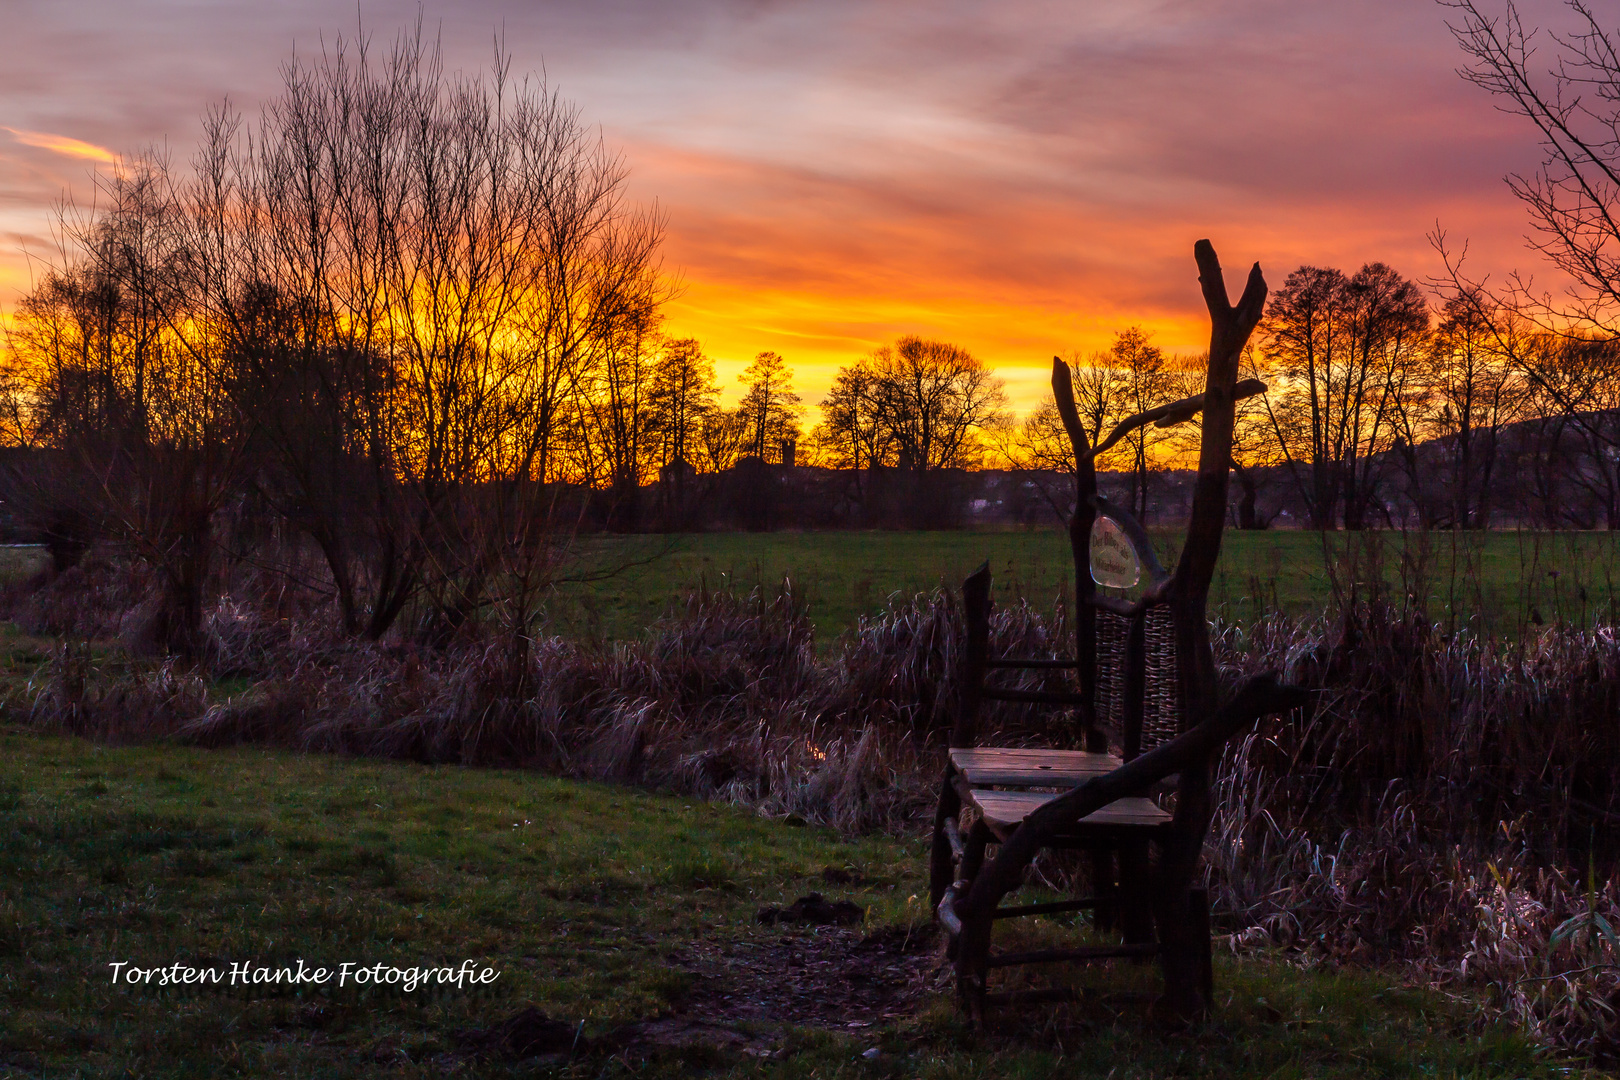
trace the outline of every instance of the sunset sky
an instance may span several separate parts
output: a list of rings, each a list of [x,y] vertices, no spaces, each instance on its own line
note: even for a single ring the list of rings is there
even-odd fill
[[[669,332],[702,339],[729,387],[754,353],[771,348],[788,359],[807,404],[817,402],[836,368],[905,332],[951,339],[998,368],[1020,409],[1033,404],[1053,353],[1106,347],[1115,331],[1140,323],[1169,351],[1201,350],[1208,338],[1190,250],[1198,237],[1212,238],[1233,282],[1258,258],[1274,288],[1302,262],[1352,269],[1378,259],[1415,278],[1439,271],[1425,235],[1438,224],[1469,248],[1476,273],[1541,268],[1524,246],[1525,216],[1500,179],[1540,161],[1531,131],[1455,75],[1462,58],[1445,25],[1449,11],[1426,0],[1198,0],[1194,2],[845,2],[841,0],[470,0],[419,8],[455,68],[484,67],[500,30],[518,71],[542,71],[627,158],[636,199],[657,202],[669,219],[664,262],[685,284],[669,311]],[[0,303],[8,310],[31,277],[31,258],[50,257],[52,206],[66,191],[87,202],[93,173],[122,153],[160,145],[181,161],[190,154],[204,106],[227,96],[248,115],[278,91],[281,63],[355,29],[356,9],[324,2],[104,1],[7,4],[0,140]],[[383,43],[417,18],[417,3],[362,1],[358,14]],[[1519,4],[1528,23],[1560,26],[1563,7],[1546,1]]]

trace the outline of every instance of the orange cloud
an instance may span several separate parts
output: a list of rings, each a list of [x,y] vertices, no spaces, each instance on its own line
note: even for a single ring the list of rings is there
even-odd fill
[[[1169,353],[1199,353],[1209,334],[1190,251],[1205,236],[1223,256],[1233,292],[1256,259],[1275,290],[1302,263],[1352,270],[1377,259],[1418,280],[1441,270],[1424,237],[1438,222],[1470,250],[1470,269],[1480,274],[1540,263],[1523,250],[1524,214],[1497,178],[1532,173],[1540,156],[1532,134],[1454,74],[1459,57],[1441,10],[1400,0],[1341,5],[1252,0],[1146,5],[1119,0],[1066,4],[938,5],[841,0],[740,5],[720,0],[675,0],[659,5],[512,4],[510,0],[465,0],[447,37],[450,68],[480,69],[489,46],[478,26],[505,25],[520,70],[544,56],[551,73],[632,166],[633,196],[668,213],[666,263],[687,285],[667,310],[669,332],[700,339],[735,401],[737,373],[762,349],[786,356],[806,404],[821,399],[838,368],[905,333],[952,340],[996,368],[1021,412],[1040,400],[1052,354],[1104,350],[1119,330],[1140,325]],[[183,162],[195,110],[228,89],[248,106],[273,88],[278,41],[309,41],[313,26],[295,6],[260,5],[252,34],[226,17],[201,25],[181,7],[88,0],[82,5],[33,5],[0,86],[15,100],[47,103],[50,111],[13,113],[15,123],[69,128],[131,146],[171,135]],[[44,236],[46,210],[60,193],[84,182],[78,159],[117,163],[109,150],[62,136],[6,128],[21,143],[53,153],[0,155],[0,234]],[[0,248],[0,301],[11,303],[25,277],[21,256]],[[95,64],[83,63],[86,42],[101,42]],[[127,86],[149,88],[130,106]]]
[[[120,156],[112,151],[84,141],[61,135],[4,127],[17,141],[25,145],[43,149],[66,156],[115,164],[120,160]]]
[[[736,394],[736,376],[760,350],[774,350],[789,360],[800,395],[811,405],[821,400],[837,369],[906,333],[951,340],[989,363],[1005,381],[1014,410],[1026,412],[1044,396],[1052,355],[1103,350],[1125,327],[1141,326],[1169,353],[1197,354],[1207,346],[1209,330],[1192,256],[1193,241],[1208,235],[1223,257],[1229,288],[1235,297],[1252,262],[1259,260],[1273,290],[1300,264],[1336,265],[1351,272],[1367,261],[1382,260],[1418,279],[1441,269],[1424,233],[1434,226],[1435,206],[1418,201],[1393,207],[1379,195],[1314,197],[1309,192],[1283,203],[1232,195],[1200,205],[1125,212],[1036,186],[964,180],[958,193],[925,178],[851,179],[788,166],[642,143],[634,148],[638,188],[659,193],[670,212],[666,256],[684,277],[685,291],[667,308],[670,332],[702,341],[729,393]],[[1468,191],[1449,198],[1447,216],[1482,227],[1475,246],[1487,266],[1513,260],[1520,211],[1500,198]]]

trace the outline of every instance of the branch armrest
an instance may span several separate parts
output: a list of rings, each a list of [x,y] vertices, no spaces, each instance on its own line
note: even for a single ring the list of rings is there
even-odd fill
[[[1171,427],[1189,420],[1203,410],[1205,394],[1196,395],[1149,409],[1119,422],[1105,439],[1089,453],[1094,460],[1110,449],[1132,431],[1151,422],[1161,428]],[[1265,393],[1268,387],[1262,380],[1248,379],[1237,383],[1234,388],[1234,400],[1239,400]]]
[[[995,861],[979,874],[957,910],[965,918],[973,918],[994,907],[1013,882],[999,879],[1020,873],[1053,833],[1097,811],[1120,798],[1131,796],[1206,756],[1265,716],[1303,706],[1311,699],[1309,690],[1279,682],[1277,672],[1267,672],[1247,679],[1228,702],[1210,718],[1189,731],[1102,776],[1095,777],[1033,811],[1003,845]]]

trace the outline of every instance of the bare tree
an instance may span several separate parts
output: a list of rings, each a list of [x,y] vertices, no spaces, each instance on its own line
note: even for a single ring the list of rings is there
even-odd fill
[[[514,83],[500,54],[487,78],[449,77],[417,27],[379,61],[366,42],[338,43],[312,63],[289,63],[282,92],[250,132],[222,108],[211,113],[192,181],[182,185],[193,226],[187,287],[233,367],[227,386],[240,413],[253,419],[268,454],[271,498],[312,537],[326,558],[346,627],[376,638],[424,591],[452,623],[496,601],[495,584],[544,579],[534,568],[556,557],[557,481],[634,483],[642,446],[638,424],[641,348],[664,292],[656,272],[660,222],[625,206],[623,166],[579,120],[576,111],[541,83]],[[531,609],[506,597],[498,605],[504,612]],[[278,332],[264,334],[268,309]]]
[[[1470,63],[1458,73],[1493,96],[1504,111],[1526,118],[1535,129],[1544,155],[1534,175],[1509,175],[1505,182],[1527,210],[1534,233],[1528,242],[1570,282],[1559,298],[1537,290],[1531,278],[1514,273],[1499,290],[1464,275],[1462,254],[1451,252],[1440,230],[1430,238],[1445,260],[1446,274],[1440,285],[1449,298],[1476,306],[1476,318],[1485,318],[1493,306],[1505,309],[1542,332],[1497,340],[1496,351],[1510,359],[1529,384],[1528,404],[1557,407],[1558,420],[1545,407],[1533,430],[1542,461],[1533,471],[1539,500],[1549,521],[1579,510],[1560,501],[1565,484],[1584,489],[1606,507],[1613,504],[1610,462],[1620,448],[1620,431],[1611,418],[1620,396],[1611,383],[1619,377],[1607,346],[1620,332],[1620,36],[1600,22],[1598,10],[1582,0],[1567,0],[1572,27],[1563,34],[1526,28],[1512,0],[1490,15],[1478,0],[1442,0],[1459,18],[1449,26]],[[1532,62],[1538,35],[1553,46],[1547,66]],[[1604,510],[1598,517],[1614,526],[1616,511]],[[1545,336],[1565,337],[1567,345],[1549,346]],[[1561,473],[1554,461],[1571,466]]]
[[[1067,361],[1073,372],[1073,389],[1080,420],[1092,445],[1097,445],[1116,424],[1133,413],[1126,407],[1124,379],[1113,363],[1110,352],[1096,352],[1084,359],[1076,352],[1070,354]]]
[[[1608,337],[1620,330],[1620,124],[1620,38],[1602,26],[1596,10],[1582,0],[1566,0],[1576,27],[1566,34],[1546,33],[1556,52],[1545,71],[1531,65],[1537,29],[1526,30],[1513,0],[1503,2],[1499,16],[1487,15],[1478,0],[1441,0],[1460,20],[1449,28],[1472,63],[1458,74],[1493,95],[1505,111],[1526,118],[1537,130],[1545,157],[1533,176],[1509,175],[1506,183],[1528,210],[1535,233],[1530,244],[1574,283],[1560,302],[1534,292],[1529,281],[1515,276],[1508,291],[1516,308],[1554,329],[1581,328]]]
[[[894,346],[883,346],[873,356],[875,414],[895,446],[899,465],[920,474],[942,469],[964,467],[975,462],[980,449],[976,433],[1001,414],[1006,400],[1001,381],[979,360],[953,344],[903,336]]]
[[[1149,335],[1138,326],[1118,333],[1106,357],[1111,389],[1107,404],[1119,412],[1120,418],[1142,412],[1180,396],[1172,371],[1163,352],[1149,341]],[[1154,468],[1149,464],[1153,450],[1172,437],[1173,432],[1148,425],[1142,425],[1131,430],[1113,454],[1128,459],[1131,482],[1130,510],[1142,521],[1147,515],[1150,481]],[[1103,405],[1099,385],[1097,406],[1099,419]],[[1094,374],[1098,365],[1095,358],[1092,365]]]
[[[869,361],[873,376],[873,416],[894,447],[896,466],[913,476],[910,515],[915,524],[938,524],[943,510],[938,474],[944,470],[976,465],[983,450],[978,434],[1004,417],[1005,396],[1001,382],[982,362],[958,346],[908,335],[876,351]]]
[[[1269,485],[1270,472],[1285,463],[1274,434],[1264,398],[1256,394],[1235,401],[1231,453],[1232,477],[1238,481],[1240,495],[1233,509],[1234,524],[1240,529],[1252,531],[1267,529],[1276,514],[1275,508],[1268,514],[1260,505],[1261,490]],[[1198,356],[1178,359],[1168,366],[1169,397],[1181,399],[1201,392],[1203,373],[1207,368],[1207,358]],[[1173,427],[1172,450],[1178,460],[1194,460],[1201,447],[1201,420],[1193,417]],[[1246,345],[1239,360],[1239,373],[1244,382],[1260,382],[1256,355],[1252,345]]]
[[[1304,266],[1294,272],[1271,298],[1263,330],[1262,373],[1279,387],[1265,399],[1274,434],[1316,528],[1334,528],[1341,517],[1346,528],[1366,528],[1373,510],[1383,507],[1379,497],[1385,458],[1395,439],[1395,402],[1415,358],[1425,346],[1428,318],[1426,303],[1416,287],[1382,264],[1372,263],[1347,280],[1339,270]]]
[[[701,345],[695,338],[665,341],[653,369],[649,400],[651,420],[659,440],[659,464],[664,465],[691,465],[696,457],[695,448],[700,438],[703,418],[714,408],[719,389],[716,383],[713,362],[703,353]]]
[[[864,359],[838,370],[831,387],[820,404],[822,420],[811,433],[811,448],[816,464],[848,471],[852,500],[869,516],[873,506],[875,469],[894,464],[895,446],[892,435],[882,422],[878,397],[879,379],[869,361]]]
[[[1260,507],[1260,491],[1272,481],[1264,479],[1286,462],[1274,437],[1264,395],[1256,395],[1236,401],[1232,439],[1232,469],[1241,493],[1235,510],[1238,528],[1251,531],[1268,528],[1278,511],[1275,507],[1268,512]],[[1239,374],[1246,380],[1261,382],[1253,346],[1246,346],[1240,361]]]
[[[1073,450],[1053,395],[1048,388],[1038,404],[1019,423],[1000,425],[991,432],[995,448],[1008,467],[1024,475],[1024,481],[1034,485],[1035,490],[1057,518],[1065,520],[1072,511],[1075,463]]]
[[[638,525],[641,487],[657,462],[658,442],[652,403],[655,376],[654,339],[634,326],[627,326],[619,341],[604,351],[604,355],[583,380],[579,397],[581,415],[587,428],[580,442],[582,469],[590,486],[607,492],[607,526],[616,531],[631,531]]]
[[[1545,343],[1535,363],[1542,382],[1557,392],[1545,394],[1560,405],[1552,419],[1544,450],[1561,468],[1556,480],[1547,485],[1558,499],[1563,524],[1584,528],[1620,528],[1620,437],[1620,350],[1613,339],[1561,336]]]
[[[879,376],[868,361],[863,360],[839,369],[827,394],[820,403],[822,421],[812,434],[819,452],[829,467],[859,471],[892,463],[894,451],[892,435],[881,421],[878,398]]]
[[[1066,362],[1079,423],[1092,446],[1100,445],[1122,420],[1175,399],[1189,397],[1201,391],[1203,367],[1164,355],[1138,326],[1118,333],[1111,349],[1085,357],[1072,352]],[[1139,518],[1145,515],[1152,475],[1163,466],[1161,452],[1197,452],[1197,427],[1162,428],[1144,424],[1130,429],[1098,459],[1114,468],[1125,463],[1131,482],[1130,510]],[[1033,478],[1071,473],[1075,467],[1070,441],[1053,397],[1049,393],[1014,431],[1003,452],[1014,467],[1029,471]],[[1060,515],[1068,514],[1067,498],[1061,485],[1034,480]]]
[[[1525,353],[1523,347],[1515,343],[1506,356],[1498,343],[1512,342],[1527,329],[1513,314],[1477,297],[1457,298],[1445,303],[1423,373],[1428,407],[1424,434],[1437,442],[1443,456],[1448,515],[1445,523],[1458,530],[1490,527],[1502,429],[1525,415],[1526,385],[1520,366],[1512,363],[1512,355]]]
[[[1343,411],[1346,422],[1343,516],[1346,529],[1370,528],[1374,509],[1388,513],[1380,492],[1387,465],[1387,451],[1394,438],[1392,419],[1412,374],[1428,346],[1429,314],[1426,301],[1417,286],[1381,262],[1364,265],[1347,283],[1347,347],[1349,363],[1346,379],[1356,384],[1353,392],[1346,386]]]
[[[245,429],[218,391],[214,343],[195,319],[179,285],[185,252],[180,209],[170,196],[161,160],[145,158],[127,164],[99,184],[104,203],[82,214],[66,208],[62,218],[64,246],[60,261],[21,303],[8,343],[9,414],[35,445],[53,451],[52,463],[69,465],[35,475],[34,496],[90,517],[154,569],[158,579],[157,597],[141,634],[158,647],[190,657],[200,646],[202,612],[215,562],[214,515],[230,492]],[[44,495],[37,482],[44,477],[72,484],[72,494]],[[11,495],[29,487],[14,469]]]
[[[747,424],[747,453],[763,461],[781,458],[781,448],[787,441],[796,441],[800,435],[799,420],[803,412],[799,397],[792,389],[792,373],[781,356],[766,350],[758,354],[739,379],[747,389],[737,410]]]
[[[740,410],[730,410],[715,408],[702,415],[699,436],[700,463],[704,472],[717,473],[731,469],[749,450],[750,426],[746,415]]]

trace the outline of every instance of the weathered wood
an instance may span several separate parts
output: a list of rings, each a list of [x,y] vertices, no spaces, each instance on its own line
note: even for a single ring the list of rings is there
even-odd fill
[[[1097,494],[1095,468],[1086,433],[1076,406],[1069,367],[1060,359],[1054,356],[1051,382],[1055,403],[1071,446],[1075,468],[1076,503],[1068,527],[1072,559],[1076,568],[1089,567],[1090,537],[1096,514],[1092,500]],[[1085,749],[1098,752],[1107,750],[1107,738],[1098,724],[1096,713],[1096,642],[1095,613],[1091,606],[1096,594],[1096,586],[1089,573],[1077,573],[1075,581],[1076,610],[1074,614],[1075,656],[1081,696],[1085,699],[1080,708],[1086,735]]]
[[[1262,315],[1268,288],[1257,262],[1251,270],[1246,287],[1237,305],[1230,304],[1220,263],[1210,242],[1202,239],[1195,246],[1195,258],[1212,327],[1201,430],[1199,465],[1186,537],[1167,597],[1176,623],[1177,657],[1189,717],[1207,716],[1215,707],[1217,683],[1206,618],[1207,597],[1219,554],[1225,523],[1235,411],[1234,389],[1242,350]]]
[[[941,921],[951,924],[950,947],[964,1004],[976,1019],[991,1004],[1054,999],[1067,993],[988,994],[987,973],[994,967],[1111,955],[1158,956],[1164,979],[1163,1005],[1175,1016],[1192,1017],[1206,1009],[1212,996],[1207,897],[1191,885],[1211,813],[1210,760],[1219,746],[1266,714],[1305,704],[1306,695],[1269,674],[1248,680],[1221,705],[1205,612],[1224,525],[1236,400],[1266,391],[1259,380],[1237,381],[1239,357],[1264,308],[1266,286],[1257,264],[1237,305],[1230,304],[1218,259],[1209,241],[1199,241],[1194,250],[1212,328],[1205,391],[1138,414],[1121,423],[1093,448],[1078,414],[1068,367],[1055,358],[1051,386],[1074,455],[1076,504],[1068,529],[1076,567],[1075,660],[1079,694],[982,689],[986,669],[1025,666],[1014,660],[986,660],[990,578],[986,564],[963,589],[969,628],[964,670],[971,670],[973,716],[983,698],[1078,705],[1086,728],[1086,749],[1101,756],[1108,746],[1098,720],[1098,620],[1126,618],[1120,697],[1124,763],[1091,777],[1037,757],[963,759],[950,766],[953,816],[965,802],[982,811],[961,853],[958,879],[940,900]],[[1130,514],[1097,498],[1095,459],[1147,422],[1167,428],[1202,412],[1203,422],[1191,520],[1174,572],[1165,573],[1145,532]],[[1001,898],[1020,885],[1031,860],[1042,847],[1083,848],[1093,855],[1098,923],[1117,915],[1126,945],[991,956],[991,929],[995,920],[1048,910],[1043,904],[1001,909]],[[1161,603],[1169,612],[1181,733],[1158,747],[1139,754],[1146,699],[1146,614]],[[1135,602],[1099,595],[1089,572],[1090,533],[1099,511],[1122,525],[1152,579]],[[1176,777],[1176,811],[1169,815],[1142,795],[1171,774]],[[1060,792],[983,790],[985,785],[1060,788]],[[994,861],[984,864],[989,843],[1000,842]],[[1148,861],[1148,837],[1159,847],[1156,862]],[[1081,910],[1078,899],[1049,910]],[[971,736],[970,718],[957,726]],[[1049,660],[1027,666],[1060,666]]]
[[[1189,890],[1189,915],[1190,935],[1199,947],[1197,955],[1200,987],[1205,1003],[1213,1001],[1213,963],[1211,943],[1209,902],[1207,890],[1201,887]]]
[[[952,852],[954,861],[960,862],[965,853],[965,849],[958,822],[953,818],[947,818],[944,824],[944,829],[946,837]]]
[[[962,934],[962,924],[955,910],[955,902],[971,883],[964,879],[953,882],[946,890],[936,910],[938,921],[947,934],[954,938]]]
[[[959,977],[984,979],[994,913],[1002,898],[1020,884],[1026,868],[1047,841],[1074,823],[1178,770],[1185,777],[1191,765],[1204,760],[1218,747],[1256,722],[1262,716],[1303,705],[1309,698],[1304,690],[1279,684],[1274,671],[1246,679],[1232,699],[1197,727],[1121,766],[1109,774],[1092,779],[1034,809],[1001,844],[996,858],[989,866],[961,875],[972,883],[965,897],[955,902],[955,912],[964,929],[955,944]],[[1173,1008],[1181,1010],[1187,1005],[1183,991],[1188,987],[1180,967],[1170,963],[1171,945],[1185,942],[1186,919],[1173,926],[1159,921],[1160,940],[1165,946],[1166,991]],[[1190,985],[1195,999],[1199,996],[1195,982]],[[1175,955],[1186,956],[1184,948]]]
[[[999,840],[991,831],[988,825],[981,817],[972,826],[966,839],[964,855],[961,864],[960,878],[971,882],[982,870],[988,845]]]
[[[1143,839],[1133,839],[1121,844],[1118,850],[1120,929],[1126,943],[1144,943],[1154,940],[1151,876],[1148,843]]]
[[[968,914],[979,915],[993,911],[1001,896],[1011,890],[1039,849],[1044,838],[1122,798],[1127,797],[1209,755],[1220,746],[1265,716],[1305,705],[1310,697],[1304,689],[1280,684],[1274,671],[1247,678],[1230,700],[1204,723],[1105,775],[1092,778],[1072,790],[1045,801],[1025,818],[1017,831],[1003,847],[993,865],[977,877],[965,902]]]
[[[1112,754],[1072,751],[1028,750],[1012,748],[959,748],[951,752],[951,763],[973,786],[1037,786],[1070,787],[1094,776],[1109,772],[1123,762]]]
[[[1218,683],[1206,614],[1207,602],[1225,527],[1238,370],[1242,351],[1263,313],[1268,288],[1257,263],[1251,269],[1244,292],[1236,305],[1230,304],[1221,266],[1211,243],[1201,239],[1194,251],[1211,327],[1198,468],[1186,538],[1166,596],[1172,616],[1178,681],[1188,723],[1216,713]],[[1200,991],[1195,942],[1186,941],[1190,916],[1185,898],[1193,880],[1212,811],[1208,755],[1200,755],[1189,761],[1179,777],[1172,839],[1162,846],[1153,887],[1162,909],[1155,914],[1166,949],[1163,959],[1167,1008],[1190,1019],[1202,1013],[1208,1004]]]
[[[1063,793],[1019,791],[979,790],[974,792],[973,802],[991,825],[1006,828],[1017,826],[1044,805],[1063,797]],[[1125,797],[1112,801],[1072,824],[1080,826],[1133,826],[1150,828],[1167,825],[1173,816],[1146,797]]]
[[[950,746],[970,746],[976,739],[977,719],[988,655],[988,624],[991,601],[989,564],[987,560],[964,582],[963,593],[967,629],[958,695],[958,709],[950,739]]]
[[[1007,764],[1036,762],[1080,769],[1099,768],[1105,771],[1123,762],[1112,754],[1087,751],[1057,750],[1040,747],[962,747],[949,749],[949,761],[959,769]]]
[[[1147,410],[1120,421],[1110,433],[1091,453],[1093,458],[1099,457],[1131,432],[1150,422],[1160,428],[1175,426],[1188,420],[1205,409],[1205,394],[1199,394]],[[1268,387],[1262,380],[1248,379],[1234,386],[1234,400],[1239,400],[1265,393]]]
[[[961,800],[954,783],[957,774],[954,768],[948,766],[936,811],[930,857],[930,888],[931,908],[937,908],[946,890],[955,877],[961,857],[955,850],[945,831],[946,822],[955,823],[960,813]]]
[[[959,805],[971,803],[975,789],[973,784],[961,772],[953,770],[950,777],[950,781],[960,801]]]

